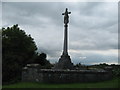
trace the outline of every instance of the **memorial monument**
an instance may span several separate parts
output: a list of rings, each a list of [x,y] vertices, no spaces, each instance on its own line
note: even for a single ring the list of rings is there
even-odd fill
[[[53,69],[41,69],[39,65],[40,64],[27,64],[24,68],[23,66],[22,77],[22,81],[25,82],[33,82],[50,83],[70,83],[87,82],[96,82],[101,81],[108,80],[112,78],[112,73],[111,71],[102,69],[103,70],[95,69],[91,70],[91,69],[82,70],[78,69],[80,70],[74,68],[73,63],[72,64],[71,59],[69,55],[68,54],[68,29],[67,29],[69,21],[69,16],[67,15],[71,13],[70,11],[69,13],[67,7],[65,13],[61,14],[64,15],[64,41],[63,52],[58,62],[54,67]]]
[[[65,13],[62,13],[63,16],[64,14],[64,41],[63,52],[60,58],[58,63],[55,65],[54,69],[73,69],[73,62],[72,64],[71,59],[69,55],[68,54],[68,27],[69,19],[69,15],[67,15],[72,13],[70,11],[69,13],[67,7]]]

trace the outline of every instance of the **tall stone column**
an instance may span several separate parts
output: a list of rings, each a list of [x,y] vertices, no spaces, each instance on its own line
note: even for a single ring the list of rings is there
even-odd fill
[[[66,24],[63,26],[65,27],[64,34],[64,44],[63,51],[63,55],[68,55],[68,30],[67,29],[68,25]]]
[[[73,63],[72,63],[69,55],[68,54],[68,28],[69,18],[68,14],[72,13],[67,11],[68,10],[67,7],[65,13],[62,13],[63,16],[64,14],[64,29],[65,27],[64,32],[64,39],[63,52],[60,58],[58,63],[55,65],[53,69],[73,69]]]

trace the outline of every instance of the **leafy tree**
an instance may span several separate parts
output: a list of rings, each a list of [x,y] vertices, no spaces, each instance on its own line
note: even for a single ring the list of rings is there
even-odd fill
[[[35,42],[34,42],[32,37],[31,36],[26,34],[24,31],[19,28],[17,24],[15,25],[11,26],[13,27],[2,28],[2,69],[3,83],[6,82],[12,81],[14,80],[21,75],[22,67],[26,65],[28,63],[32,62],[37,55],[36,54],[37,46],[36,48]]]
[[[41,65],[43,69],[44,68],[51,68],[52,66],[48,60],[46,59],[47,57],[48,56],[44,53],[42,53],[38,55],[35,60],[34,63],[37,63]]]

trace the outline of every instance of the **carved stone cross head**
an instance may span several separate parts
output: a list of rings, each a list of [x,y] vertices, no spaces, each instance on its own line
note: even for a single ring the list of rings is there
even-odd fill
[[[68,14],[72,14],[71,13],[70,11],[69,13],[67,7],[65,13],[62,13],[63,16],[64,14],[64,24],[68,24],[69,22],[69,18]]]

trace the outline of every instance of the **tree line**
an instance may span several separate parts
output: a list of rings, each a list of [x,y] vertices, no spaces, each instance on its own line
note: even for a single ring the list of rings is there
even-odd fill
[[[19,28],[18,24],[14,25],[12,27],[2,28],[2,80],[3,84],[6,84],[18,81],[21,79],[22,68],[27,64],[30,63],[37,63],[41,65],[41,68],[51,68],[52,65],[50,63],[46,58],[48,56],[44,53],[38,53],[37,51],[37,47],[35,43],[33,38],[29,35],[27,35],[25,31]]]

